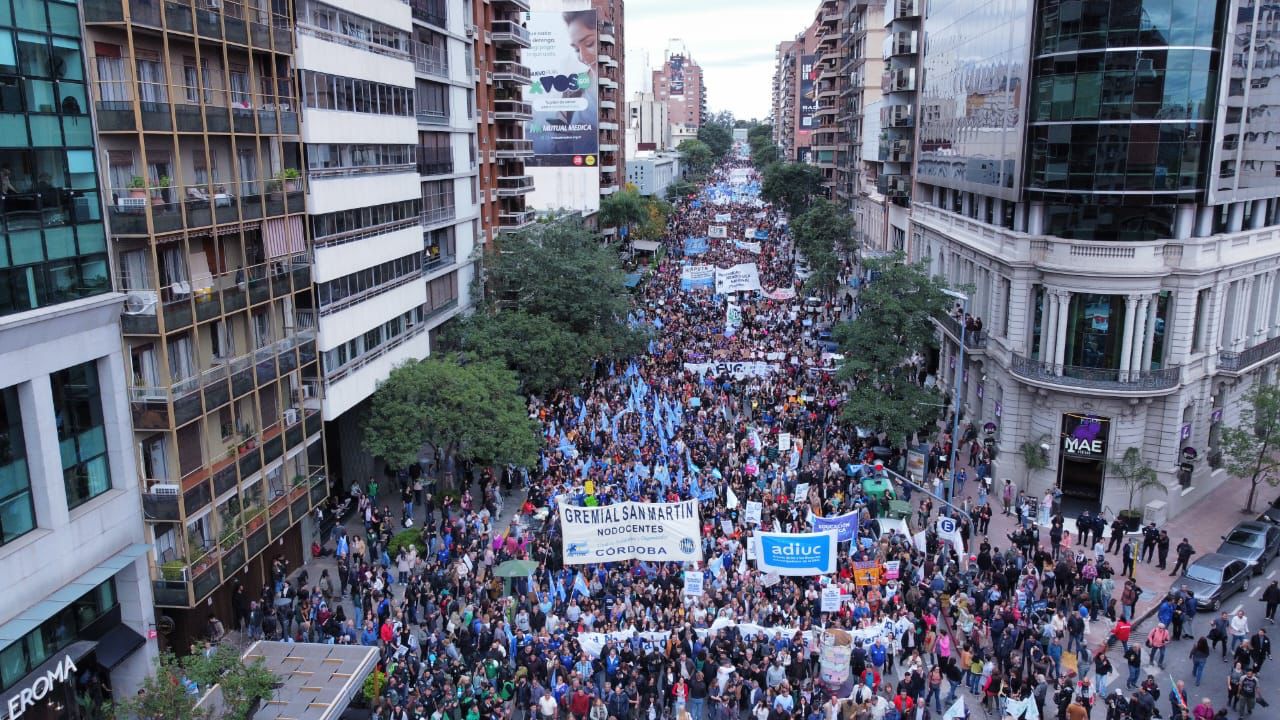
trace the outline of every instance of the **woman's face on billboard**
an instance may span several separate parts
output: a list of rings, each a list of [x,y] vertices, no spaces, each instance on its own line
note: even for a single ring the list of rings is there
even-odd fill
[[[572,20],[568,27],[570,41],[580,61],[588,67],[590,71],[595,71],[597,60],[597,35],[595,27],[583,17]]]

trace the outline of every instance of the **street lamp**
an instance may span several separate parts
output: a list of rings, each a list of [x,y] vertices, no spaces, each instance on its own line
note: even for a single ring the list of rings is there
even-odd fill
[[[970,299],[968,295],[955,290],[943,288],[943,293],[962,302],[962,315],[960,325],[959,350],[959,359],[957,365],[955,378],[953,383],[954,401],[952,443],[950,462],[950,475],[947,500],[954,501],[955,483],[959,454],[959,424],[962,400],[961,389],[965,358],[966,320],[969,313],[969,305]]]

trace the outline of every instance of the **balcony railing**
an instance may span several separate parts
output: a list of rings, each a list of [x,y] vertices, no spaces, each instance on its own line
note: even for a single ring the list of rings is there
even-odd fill
[[[523,139],[515,139],[499,138],[495,140],[495,150],[498,157],[503,158],[511,158],[528,157],[534,154],[533,144],[531,140]]]
[[[499,60],[494,62],[494,81],[501,81],[513,82],[521,84],[528,84],[532,82],[531,70],[526,66],[517,61],[509,60]]]
[[[1180,365],[1155,370],[1122,372],[1118,369],[1092,368],[1047,363],[1013,353],[1010,368],[1015,375],[1026,379],[1060,386],[1103,391],[1158,391],[1176,388],[1180,381]]]
[[[962,333],[962,329],[960,321],[946,314],[935,316],[935,321],[954,339],[959,342]],[[984,331],[964,330],[963,335],[966,348],[976,350],[985,349],[987,339]]]
[[[496,119],[501,120],[532,120],[532,109],[531,104],[514,100],[507,100],[499,99],[494,102],[494,111]]]
[[[193,185],[111,188],[108,211],[112,232],[117,235],[146,235],[150,232],[163,233],[295,213],[305,212],[305,199],[300,183],[267,179],[237,182],[213,182],[201,185]],[[148,230],[148,218],[152,229]]]
[[[530,47],[530,33],[517,22],[509,20],[498,20],[492,22],[491,31],[493,42],[498,45],[512,45],[524,48]]]
[[[424,125],[441,125],[446,126],[451,122],[448,111],[433,110],[419,110],[416,114],[418,123]]]
[[[1223,351],[1218,354],[1218,368],[1225,371],[1237,372],[1259,363],[1280,353],[1280,335],[1264,341],[1242,351]]]
[[[434,45],[428,45],[414,40],[411,47],[416,70],[431,75],[447,79],[449,74],[449,66],[447,49],[443,47]]]
[[[421,226],[426,227],[440,223],[449,221],[454,219],[456,215],[456,206],[447,206],[422,211],[419,217]]]
[[[500,212],[499,217],[499,227],[501,232],[513,232],[521,230],[533,224],[536,220],[536,212],[532,210],[525,210],[516,212]]]
[[[511,197],[531,192],[534,188],[534,181],[532,176],[524,175],[517,175],[519,176],[497,177],[497,189],[499,197]]]

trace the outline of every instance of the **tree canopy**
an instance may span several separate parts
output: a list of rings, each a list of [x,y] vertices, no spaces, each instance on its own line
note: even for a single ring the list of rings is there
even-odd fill
[[[764,168],[761,194],[766,200],[781,205],[793,218],[799,216],[808,206],[813,198],[822,194],[822,176],[820,170],[815,166],[802,163],[775,163]]]
[[[625,227],[629,230],[633,225],[642,221],[646,218],[647,214],[644,204],[644,200],[637,189],[632,185],[628,184],[625,188],[603,198],[600,203],[599,218],[601,225],[608,227]]]
[[[876,280],[863,287],[858,298],[859,311],[855,319],[837,325],[834,335],[845,358],[838,377],[852,384],[843,412],[845,421],[888,433],[895,441],[920,430],[939,416],[942,399],[937,390],[923,387],[918,380],[920,369],[917,361],[938,345],[932,318],[947,309],[949,299],[940,280],[929,276],[925,264],[906,264],[899,254],[891,257],[866,260],[865,267],[880,273]]]
[[[710,150],[715,158],[722,158],[731,150],[733,142],[731,125],[724,125],[717,123],[704,123],[698,130],[697,139],[703,142]]]
[[[427,442],[444,450],[449,456],[482,464],[512,464],[529,467],[536,461],[539,444],[537,424],[530,418],[520,395],[515,374],[497,360],[463,359],[459,355],[441,354],[397,366],[373,394],[364,428],[364,448],[394,467],[402,467],[416,463],[420,451]]]
[[[1276,451],[1280,442],[1280,387],[1263,383],[1259,378],[1247,393],[1241,408],[1239,424],[1222,428],[1220,445],[1226,469],[1235,477],[1248,478],[1251,484],[1245,510],[1252,513],[1258,487],[1263,480],[1273,487],[1280,484],[1280,454]]]
[[[807,287],[824,295],[830,295],[836,288],[843,265],[843,256],[848,253],[853,222],[851,216],[836,204],[818,197],[807,210],[792,220],[790,227],[798,250],[802,253],[812,273],[806,282]]]
[[[698,187],[695,183],[685,180],[679,180],[671,183],[668,187],[665,194],[668,201],[674,201],[680,198],[687,197],[698,192]]]
[[[116,701],[112,707],[99,709],[98,716],[120,719],[135,717],[174,720],[246,720],[257,701],[271,698],[276,678],[261,658],[246,664],[233,644],[219,645],[211,654],[196,652],[180,659],[171,653],[165,652],[158,658],[155,671],[142,682],[142,693]],[[222,711],[216,714],[210,709],[196,707],[201,695],[217,683],[222,691]],[[193,694],[187,683],[193,683],[199,694]]]
[[[677,148],[682,162],[689,172],[700,177],[710,170],[715,160],[715,156],[706,143],[696,139],[688,139],[681,142]]]

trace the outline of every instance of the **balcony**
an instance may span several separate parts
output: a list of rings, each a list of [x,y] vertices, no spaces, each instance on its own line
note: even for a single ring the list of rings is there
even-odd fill
[[[144,519],[148,522],[178,522],[180,518],[179,496],[176,491],[174,493],[157,494],[154,490],[142,494],[144,514]]]
[[[1259,364],[1269,360],[1280,354],[1280,335],[1254,345],[1242,351],[1223,351],[1219,353],[1217,367],[1220,372],[1237,375],[1252,369]]]
[[[1037,384],[1101,392],[1120,392],[1140,394],[1158,394],[1176,389],[1180,381],[1180,367],[1176,366],[1146,371],[1133,371],[1123,375],[1119,369],[1091,368],[1046,363],[1014,353],[1011,357],[1010,371],[1016,376]]]
[[[305,211],[305,197],[297,182],[270,178],[264,180],[173,186],[165,184],[148,187],[111,188],[108,215],[113,235],[146,235],[150,233],[165,233],[263,218]]]
[[[500,232],[516,232],[524,229],[532,225],[536,222],[536,212],[532,210],[525,210],[516,212],[499,212],[499,228]]]
[[[496,7],[505,7],[509,9],[525,12],[530,11],[531,6],[528,0],[493,0],[492,4]]]
[[[417,41],[412,41],[411,47],[415,68],[418,72],[448,80],[449,75],[449,62],[446,48],[439,46],[427,45]]]
[[[424,228],[429,228],[450,222],[456,217],[456,206],[446,206],[425,210],[421,212],[419,218],[420,225]]]
[[[453,173],[454,167],[451,149],[442,149],[431,147],[418,146],[417,151],[417,159],[416,166],[419,176],[447,175]]]
[[[526,175],[520,175],[516,176],[499,176],[497,179],[497,192],[499,197],[513,197],[526,194],[530,192],[534,189],[534,181],[532,176]]]
[[[328,494],[328,479],[322,466],[308,468],[288,481],[279,480],[279,487],[272,487],[273,497],[269,503],[245,508],[231,518],[225,518],[219,513],[216,539],[201,540],[194,537],[180,551],[169,550],[161,559],[151,558],[150,569],[155,605],[162,607],[196,607],[223,583],[229,580],[270,545],[282,539],[286,532],[322,503]]]
[[[448,24],[447,3],[442,0],[410,0],[412,18],[446,30]]]
[[[893,20],[917,17],[921,15],[921,10],[922,0],[891,0],[893,3],[892,9],[893,13],[891,19]]]
[[[530,69],[526,66],[517,61],[509,60],[497,60],[494,64],[493,78],[495,82],[513,83],[526,86],[532,82]]]
[[[447,110],[443,111],[439,110],[418,110],[416,114],[418,125],[447,126],[450,124],[450,118]]]
[[[498,159],[517,159],[531,157],[535,154],[532,141],[524,139],[515,139],[499,138],[495,140],[495,154]]]
[[[522,121],[531,121],[533,117],[532,112],[531,104],[514,100],[505,100],[499,99],[494,102],[494,111],[495,119],[499,120]]]
[[[933,317],[935,323],[956,342],[960,341],[962,330],[960,321],[946,314]],[[965,348],[974,351],[980,351],[986,349],[987,339],[984,331],[963,330]]]
[[[529,32],[517,22],[510,20],[494,20],[492,24],[490,33],[493,44],[500,47],[531,48]]]

